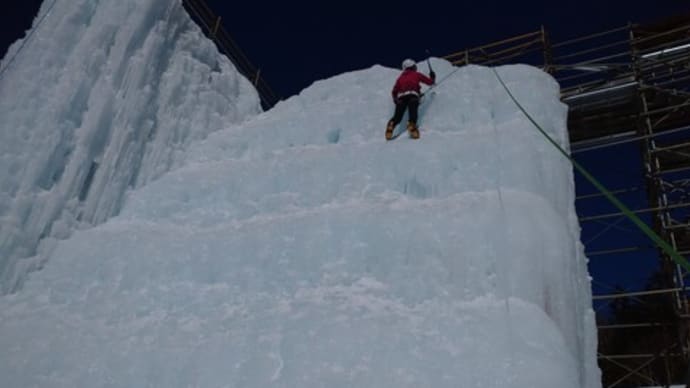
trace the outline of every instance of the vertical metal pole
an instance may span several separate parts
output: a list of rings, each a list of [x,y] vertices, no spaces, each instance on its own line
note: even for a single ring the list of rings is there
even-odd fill
[[[256,87],[258,84],[260,77],[261,69],[257,69],[257,70],[254,81],[254,86]]]
[[[212,40],[215,40],[217,33],[221,23],[221,16],[218,16],[216,19],[211,35]]]
[[[664,349],[662,354],[664,366],[664,371],[666,375],[666,386],[670,386],[673,382],[670,365],[671,353],[673,346],[669,346],[669,335],[668,330],[665,324],[662,328],[662,334],[664,345]]]
[[[552,73],[552,67],[551,67],[553,59],[551,49],[550,41],[544,26],[542,24],[541,29],[541,40],[543,49],[544,63],[544,71],[550,74]]]
[[[648,180],[652,186],[653,193],[656,198],[657,206],[666,209],[655,214],[657,230],[661,237],[667,240],[672,247],[677,250],[675,232],[668,227],[672,224],[672,217],[668,205],[669,200],[663,179],[660,175],[661,170],[660,160],[656,151],[657,147],[656,140],[651,138],[645,142],[647,154],[645,158],[649,165],[648,172],[651,174]],[[667,277],[670,279],[674,288],[683,288],[683,270],[679,265],[671,262],[670,258],[662,255],[662,269]],[[655,131],[655,127],[648,112],[649,110],[647,96],[645,90],[639,90],[640,94],[644,117],[645,134],[652,135]],[[641,86],[646,85],[644,74],[640,69],[638,61],[638,56],[635,54],[633,58],[636,77]],[[674,293],[675,310],[680,313],[684,311],[681,292]],[[634,41],[634,33],[631,28],[631,37]]]
[[[654,213],[653,229],[673,247],[677,251],[677,243],[674,230],[669,228],[672,224],[672,214],[668,208],[669,202],[668,193],[661,174],[662,170],[658,152],[655,152],[657,148],[657,141],[651,137],[643,142],[643,158],[647,177],[649,201],[661,209],[665,209]],[[646,83],[645,74],[642,70],[635,44],[636,37],[631,25],[630,31],[632,62],[636,80],[639,86],[638,91],[641,112],[644,118],[640,123],[640,128],[644,135],[651,135],[655,133],[656,129],[649,114],[649,103],[647,93],[643,87]],[[686,313],[686,303],[684,293],[684,286],[683,269],[664,254],[660,253],[660,263],[662,272],[665,278],[671,283],[672,287],[682,289],[673,293],[673,300],[668,302],[672,304],[675,312],[680,315]],[[672,379],[669,362],[671,357],[670,353],[667,349],[662,356],[668,385]],[[684,320],[676,323],[676,332],[680,333],[686,327],[685,318],[680,318]],[[687,359],[687,348],[680,335],[680,347],[686,361]],[[665,341],[668,342],[668,332],[664,328],[663,334]]]
[[[649,136],[652,132],[651,120],[649,120],[647,99],[644,91],[642,87],[643,80],[639,62],[637,48],[635,45],[635,35],[631,23],[628,23],[628,27],[630,58],[635,79],[637,83],[637,106],[638,116],[637,131],[639,135],[647,135],[640,143],[641,160],[643,164],[644,176],[646,183],[647,200],[651,207],[661,208],[661,206],[656,178],[658,170],[653,162],[653,141]],[[651,227],[657,232],[659,232],[660,211],[655,211],[652,215],[652,223]],[[660,264],[663,268],[666,259],[661,251],[659,251],[660,259]]]

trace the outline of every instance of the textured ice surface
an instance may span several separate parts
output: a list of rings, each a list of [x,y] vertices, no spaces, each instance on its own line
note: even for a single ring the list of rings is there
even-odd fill
[[[69,1],[45,2],[37,19],[45,17],[13,61],[21,41],[12,46],[0,68],[9,66],[0,79],[0,256],[0,294],[20,286],[26,272],[41,265],[56,239],[68,237],[73,229],[102,222],[118,212],[128,189],[141,186],[172,168],[191,142],[203,138],[211,132],[260,112],[259,99],[252,87],[203,35],[176,0],[140,0],[112,1],[75,0]]]
[[[488,68],[463,67],[428,96],[422,107],[422,140],[383,141],[383,128],[392,108],[388,91],[398,72],[377,66],[316,83],[299,95],[250,121],[210,135],[185,153],[182,167],[131,193],[120,216],[58,244],[43,270],[33,273],[23,290],[0,300],[0,373],[11,386],[104,386],[353,387],[597,387],[596,344],[589,285],[573,203],[572,170],[516,110]],[[533,67],[516,66],[498,69],[517,96],[555,138],[566,145],[566,109],[559,101],[557,83]],[[446,62],[433,61],[440,77],[453,70]]]
[[[120,214],[97,227],[79,232],[56,245],[43,269],[32,273],[21,291],[0,298],[0,374],[7,386],[76,387],[437,387],[595,388],[600,386],[590,289],[574,206],[573,176],[569,164],[550,146],[513,105],[489,69],[471,66],[460,69],[424,99],[421,109],[422,139],[385,141],[382,132],[392,110],[389,91],[399,71],[376,66],[318,82],[266,113],[208,136],[184,153],[180,167],[128,195]],[[550,134],[567,148],[566,107],[559,102],[558,85],[546,74],[524,65],[499,68],[509,87]],[[447,62],[433,60],[439,79],[454,70]]]

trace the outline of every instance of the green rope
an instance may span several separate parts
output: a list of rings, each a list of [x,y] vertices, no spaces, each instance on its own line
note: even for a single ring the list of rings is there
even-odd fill
[[[532,117],[517,100],[511,92],[494,67],[492,69],[498,80],[512,100],[520,110],[548,141],[558,149],[560,153],[564,156],[571,162],[575,169],[579,172],[592,184],[614,205],[667,254],[673,259],[675,263],[690,271],[690,265],[687,260],[678,253],[669,243],[665,241],[647,225],[634,213],[619,200],[601,183],[595,178],[557,143]]]

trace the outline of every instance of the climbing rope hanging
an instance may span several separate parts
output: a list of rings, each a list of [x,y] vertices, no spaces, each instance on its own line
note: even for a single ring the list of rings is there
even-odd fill
[[[519,109],[542,135],[564,156],[568,159],[577,171],[581,174],[593,185],[615,206],[629,219],[646,235],[655,243],[677,264],[690,272],[690,265],[687,260],[676,251],[669,243],[665,241],[617,198],[601,183],[582,166],[549,135],[532,117],[524,108],[514,96],[501,77],[495,68],[492,69],[496,77],[511,99]]]
[[[429,92],[441,84],[445,81],[452,75],[458,71],[461,67],[456,67],[454,70],[447,74],[437,82],[435,83],[424,92],[423,95]]]

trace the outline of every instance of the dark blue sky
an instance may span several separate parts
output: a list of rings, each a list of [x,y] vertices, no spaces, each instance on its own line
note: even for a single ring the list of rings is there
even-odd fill
[[[225,27],[278,94],[285,97],[295,94],[316,80],[325,78],[347,71],[369,67],[375,64],[398,66],[405,57],[424,59],[427,48],[437,57],[515,35],[536,30],[543,24],[551,34],[554,42],[623,25],[629,21],[648,22],[682,12],[690,12],[690,2],[686,0],[640,0],[502,1],[491,0],[450,2],[444,1],[348,2],[279,2],[207,0],[212,9],[223,18]],[[7,45],[23,35],[24,30],[29,27],[41,0],[10,1],[0,15],[0,55],[4,55]]]
[[[276,2],[269,5],[256,1],[230,3],[225,0],[206,0],[225,21],[224,25],[278,93],[287,96],[294,94],[314,81],[347,71],[369,67],[375,63],[397,67],[406,56],[421,60],[428,48],[435,56],[441,56],[515,35],[538,30],[542,24],[550,31],[555,41],[621,26],[630,21],[650,21],[683,11],[690,12],[690,2],[686,0],[644,0],[498,1],[494,0],[458,1],[333,2],[325,1],[317,5],[308,5],[297,2]]]
[[[0,14],[0,57],[4,57],[7,47],[16,40],[24,36],[24,31],[30,27],[35,15],[40,7],[42,0],[22,0],[9,3],[4,5],[4,10]]]
[[[420,1],[374,2],[276,2],[207,0],[212,9],[223,18],[225,27],[276,92],[284,97],[295,94],[315,81],[345,72],[378,64],[397,67],[405,57],[423,59],[428,48],[436,57],[516,35],[537,30],[544,24],[555,42],[621,26],[629,22],[651,22],[681,13],[690,13],[690,0],[659,0],[497,1],[493,0],[448,2]],[[634,161],[639,150],[635,144],[620,149],[577,155],[578,160],[590,168],[611,190],[636,185],[640,180],[639,163]],[[655,264],[656,253],[653,248],[643,252],[604,259],[594,258],[590,267],[595,277],[610,284],[621,283],[627,287],[638,288]],[[590,249],[603,249],[629,245],[644,245],[649,243],[627,220],[614,219],[584,224],[582,241],[588,243]],[[11,1],[0,15],[0,54],[29,27],[40,4],[40,0]],[[578,209],[583,215],[614,211],[604,200],[578,202]],[[646,207],[644,190],[622,198],[633,210]],[[595,190],[578,177],[578,194],[589,194]],[[607,290],[595,284],[597,292]]]

